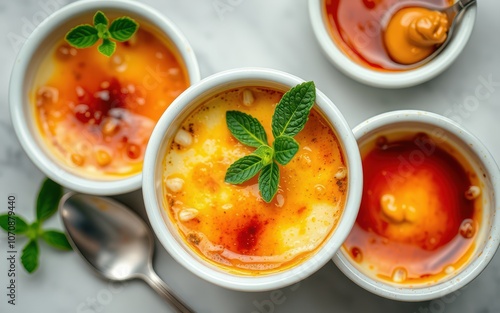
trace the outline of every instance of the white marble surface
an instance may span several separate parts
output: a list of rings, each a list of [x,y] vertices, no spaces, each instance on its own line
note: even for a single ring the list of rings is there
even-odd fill
[[[318,88],[333,100],[352,126],[375,114],[397,109],[423,109],[441,114],[459,116],[463,125],[472,132],[488,147],[495,158],[500,161],[499,119],[500,115],[500,31],[500,2],[496,0],[480,0],[477,23],[468,46],[450,69],[435,79],[420,86],[402,90],[383,90],[364,86],[346,77],[333,68],[321,52],[310,27],[306,0],[143,0],[170,18],[184,33],[193,46],[200,63],[202,78],[225,69],[249,66],[268,67],[283,70],[317,83]],[[350,281],[331,262],[295,289],[283,288],[281,294],[236,292],[214,286],[197,278],[174,261],[158,244],[154,264],[157,271],[197,312],[370,312],[492,313],[500,311],[500,255],[496,256],[483,273],[467,287],[451,297],[420,303],[403,303],[387,300],[368,293]],[[60,253],[41,243],[40,269],[30,276],[17,264],[17,306],[7,305],[7,252],[5,236],[2,232],[0,236],[0,312],[174,312],[167,304],[142,282],[133,281],[123,285],[114,285],[96,276],[75,253]],[[36,24],[44,17],[43,4],[51,0],[2,0],[0,4],[0,58],[2,64],[0,74],[0,213],[6,210],[7,195],[14,192],[17,196],[17,211],[32,220],[36,193],[43,176],[28,159],[15,137],[8,113],[8,89],[9,77],[18,48],[9,41],[8,34],[13,33],[22,36],[31,31],[30,23]],[[488,98],[479,101],[479,106],[473,110],[466,110],[464,104],[480,83],[480,77],[497,82]],[[145,217],[140,191],[118,197]],[[213,4],[227,4],[230,10],[220,14]],[[276,296],[281,304],[258,308]],[[61,228],[59,217],[49,220],[49,226]],[[19,246],[24,240],[18,239]],[[69,0],[56,0],[65,3]]]

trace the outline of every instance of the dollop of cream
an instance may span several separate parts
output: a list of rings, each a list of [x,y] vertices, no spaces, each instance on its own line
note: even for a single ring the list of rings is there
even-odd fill
[[[402,64],[413,64],[423,60],[434,52],[441,44],[445,42],[449,28],[449,22],[447,17],[444,13],[423,8],[414,7],[410,7],[399,10],[390,20],[385,30],[384,37],[385,45],[390,56],[395,61]]]

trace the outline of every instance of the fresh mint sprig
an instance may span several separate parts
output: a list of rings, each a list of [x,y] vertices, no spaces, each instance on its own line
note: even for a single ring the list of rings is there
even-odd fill
[[[102,39],[102,43],[98,46],[98,51],[102,54],[109,57],[116,51],[116,44],[113,40],[120,42],[123,42],[128,40],[135,34],[139,27],[139,24],[133,19],[129,17],[120,17],[112,21],[110,25],[108,19],[103,12],[97,11],[94,16],[93,21],[93,26],[89,24],[85,24],[79,25],[72,29],[66,34],[65,39],[70,45],[76,48],[87,48],[92,46],[100,39]]]
[[[228,169],[225,176],[225,182],[233,184],[240,184],[250,179],[259,173],[258,184],[262,199],[267,202],[271,202],[278,190],[280,175],[278,163],[282,165],[288,164],[299,150],[299,143],[293,138],[304,128],[316,97],[316,90],[314,82],[305,82],[294,87],[284,94],[277,106],[272,118],[272,133],[275,139],[271,147],[268,143],[266,132],[258,120],[250,115],[239,111],[227,111],[226,116],[226,123],[232,135],[242,143],[251,147],[258,148],[251,154],[243,157],[234,162]]]
[[[72,249],[64,233],[56,230],[50,230],[42,229],[42,223],[55,214],[58,208],[58,204],[63,194],[63,191],[61,186],[47,178],[43,183],[38,195],[36,206],[36,219],[32,224],[28,224],[25,219],[18,215],[6,214],[0,215],[0,227],[7,231],[19,235],[25,235],[29,240],[23,249],[21,256],[21,262],[25,269],[30,273],[34,272],[38,268],[39,262],[39,250],[38,239],[41,238],[49,245],[60,250],[72,250]]]

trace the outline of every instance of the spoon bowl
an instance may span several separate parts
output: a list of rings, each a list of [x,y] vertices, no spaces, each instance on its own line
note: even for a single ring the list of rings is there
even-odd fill
[[[422,60],[412,64],[401,64],[400,67],[407,70],[419,67],[429,62],[435,58],[443,51],[451,40],[455,29],[459,23],[460,18],[465,10],[477,2],[477,0],[459,0],[449,7],[443,8],[416,0],[417,1],[408,1],[398,2],[389,9],[383,17],[381,23],[382,29],[386,29],[392,17],[400,10],[404,8],[417,7],[427,9],[434,11],[438,11],[445,14],[449,22],[450,27],[449,27],[445,41],[431,54]]]
[[[61,200],[59,204],[59,211],[71,245],[87,262],[94,269],[103,276],[111,280],[120,281],[136,278],[143,279],[154,289],[176,308],[178,312],[192,312],[183,302],[174,296],[171,290],[152,269],[152,259],[154,248],[154,238],[145,222],[125,206],[111,199],[94,196],[72,193],[68,193]]]

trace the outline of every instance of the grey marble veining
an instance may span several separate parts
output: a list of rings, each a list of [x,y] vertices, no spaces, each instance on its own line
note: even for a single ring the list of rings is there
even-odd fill
[[[397,109],[422,109],[450,116],[459,116],[462,124],[473,133],[485,144],[496,159],[500,161],[499,119],[500,115],[500,22],[500,2],[493,0],[480,0],[476,25],[468,45],[452,67],[432,81],[416,87],[400,90],[383,90],[361,85],[338,72],[321,53],[310,26],[306,0],[143,0],[170,18],[181,30],[192,44],[199,61],[202,77],[227,69],[248,66],[268,67],[283,70],[306,79],[313,79],[317,85],[339,108],[351,126],[379,113]],[[252,313],[290,312],[457,313],[500,313],[500,256],[496,256],[482,274],[465,288],[450,296],[430,302],[412,303],[395,302],[373,295],[354,284],[330,262],[315,274],[301,282],[296,289],[285,288],[277,292],[245,293],[227,290],[212,285],[196,277],[174,261],[158,243],[154,264],[158,274],[166,281],[199,312],[232,312]],[[140,281],[132,281],[125,284],[112,284],[93,274],[76,254],[55,251],[41,243],[40,269],[33,275],[27,275],[18,263],[17,275],[17,306],[8,306],[5,294],[7,283],[6,239],[3,231],[0,237],[0,312],[16,313],[39,312],[174,312],[150,288]],[[7,195],[13,192],[17,197],[17,212],[32,220],[36,194],[43,176],[28,159],[14,135],[8,111],[8,86],[10,74],[19,45],[13,38],[22,39],[48,11],[71,1],[57,0],[47,7],[48,0],[0,1],[0,212],[5,211]],[[462,111],[464,103],[482,80],[489,78],[498,83],[489,97],[481,101],[474,110]],[[139,191],[117,197],[145,217],[141,191]],[[61,228],[59,217],[48,220],[48,226]],[[279,294],[282,303],[269,306],[269,299]],[[18,238],[19,247],[25,242]]]

